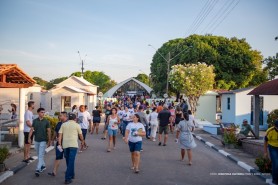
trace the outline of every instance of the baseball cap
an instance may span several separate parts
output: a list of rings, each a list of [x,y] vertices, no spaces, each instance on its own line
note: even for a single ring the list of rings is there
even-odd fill
[[[248,120],[246,119],[244,119],[243,122],[248,122]]]
[[[76,118],[76,114],[72,113],[68,113],[68,119],[71,120],[75,120]]]

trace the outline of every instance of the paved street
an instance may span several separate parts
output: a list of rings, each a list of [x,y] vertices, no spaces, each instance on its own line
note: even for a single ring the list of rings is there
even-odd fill
[[[90,147],[85,151],[77,156],[76,165],[76,177],[72,184],[85,185],[127,185],[131,184],[136,185],[190,185],[209,184],[213,185],[218,184],[229,184],[233,185],[238,184],[265,184],[257,176],[243,175],[234,176],[230,175],[212,175],[212,173],[246,173],[246,171],[218,153],[196,140],[198,146],[193,151],[193,166],[189,166],[184,162],[178,161],[179,157],[179,150],[178,146],[174,141],[174,135],[170,134],[168,146],[157,146],[157,142],[153,142],[144,140],[141,164],[141,169],[140,174],[135,174],[129,169],[130,165],[130,154],[127,146],[122,140],[121,136],[118,134],[116,149],[109,153],[106,152],[107,141],[100,140],[102,135],[88,135],[87,142]],[[51,171],[55,154],[52,150],[46,157],[47,170],[38,178],[33,174],[37,160],[1,184],[6,185],[22,185],[37,184],[41,185],[56,184],[64,184],[65,160],[59,168],[59,174],[55,177],[49,177],[46,173]]]

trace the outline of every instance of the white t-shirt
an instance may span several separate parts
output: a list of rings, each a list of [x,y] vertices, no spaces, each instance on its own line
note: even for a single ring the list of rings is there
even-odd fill
[[[142,141],[142,137],[140,136],[135,136],[134,134],[138,133],[139,130],[143,132],[145,132],[145,128],[143,124],[139,122],[137,123],[132,122],[128,124],[126,128],[126,130],[129,130],[129,134],[128,139],[129,141],[135,143],[141,141]]]
[[[85,112],[78,112],[78,122],[81,127],[81,129],[88,129],[89,127],[89,120],[91,120],[91,117],[89,112],[87,111],[83,111]]]
[[[112,118],[112,116],[110,116],[108,128],[112,129],[113,130],[117,130],[118,128],[118,124],[114,122],[118,122],[118,117]]]
[[[193,115],[189,115],[189,122],[190,120],[193,124],[194,123],[194,119],[195,119]]]
[[[126,121],[131,121],[130,117],[131,115],[129,111],[127,112],[124,111],[123,116],[123,120]]]
[[[156,112],[152,112],[150,115],[150,124],[153,125],[158,125],[158,113]]]
[[[30,110],[26,110],[25,114],[24,115],[24,132],[30,132],[30,128],[31,129],[27,124],[26,122],[29,120],[31,123],[32,125],[33,119],[33,114]]]
[[[135,113],[134,108],[130,108],[132,109],[128,109],[129,113],[132,115],[136,114]]]
[[[118,114],[119,118],[122,119],[123,118],[123,114],[124,112],[125,111],[119,110],[117,114]]]

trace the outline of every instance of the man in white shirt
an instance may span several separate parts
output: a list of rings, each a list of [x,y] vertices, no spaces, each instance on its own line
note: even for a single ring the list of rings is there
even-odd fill
[[[133,107],[133,106],[132,102],[130,105],[129,103],[129,109],[128,110],[132,117],[135,113],[135,111]]]
[[[91,116],[89,112],[85,110],[85,106],[83,105],[82,104],[79,108],[78,117],[78,122],[81,128],[83,137],[84,139],[84,145],[81,145],[80,153],[81,152],[83,151],[83,147],[85,149],[89,148],[88,147],[85,141],[86,135],[88,131],[88,129],[91,124]]]
[[[30,130],[31,130],[33,119],[33,114],[32,110],[34,109],[34,101],[29,101],[28,104],[28,108],[25,113],[24,116],[24,158],[23,162],[29,163],[30,160],[35,160],[31,157],[30,156],[30,147],[31,143],[29,143],[28,139]],[[33,134],[31,137],[31,140],[33,140]]]

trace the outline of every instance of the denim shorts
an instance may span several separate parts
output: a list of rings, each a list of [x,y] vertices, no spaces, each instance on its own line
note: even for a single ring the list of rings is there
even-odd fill
[[[82,131],[83,138],[85,141],[86,138],[86,134],[87,136],[88,129],[81,129]]]
[[[136,143],[132,142],[129,141],[128,143],[129,145],[130,152],[140,152],[140,151],[142,148],[142,141],[134,142]]]
[[[57,144],[55,148],[56,154],[56,160],[62,160],[63,158],[64,152],[62,151],[61,153],[57,147],[58,146]]]
[[[115,129],[112,129],[108,128],[108,135],[111,136],[116,136],[117,135],[117,131],[119,130]]]
[[[93,123],[100,123],[101,119],[100,117],[93,117]]]

